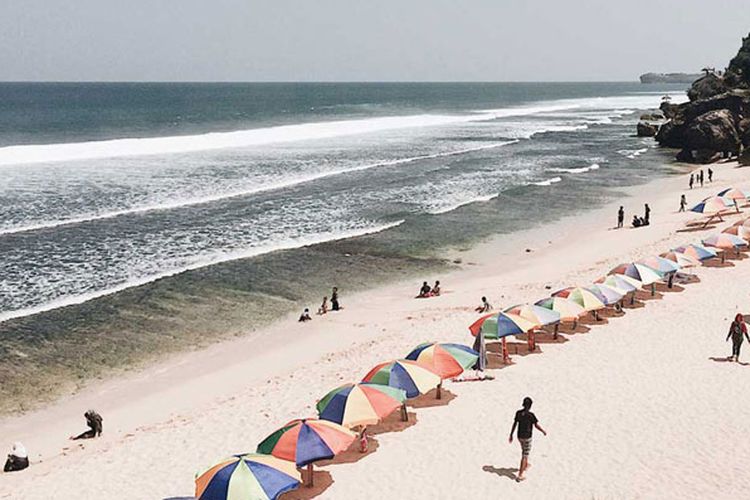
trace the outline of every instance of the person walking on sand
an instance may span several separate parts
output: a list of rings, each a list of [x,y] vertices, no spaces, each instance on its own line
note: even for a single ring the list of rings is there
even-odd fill
[[[686,198],[684,194],[682,194],[680,200],[680,207],[679,212],[685,212],[686,204]]]
[[[643,220],[645,226],[650,224],[650,214],[651,210],[648,204],[646,203],[644,207],[644,216]]]
[[[689,187],[692,191],[693,188],[694,182],[694,176],[691,172],[689,182]]]
[[[733,346],[732,349],[732,355],[728,360],[737,362],[739,357],[741,346],[743,341],[743,337],[750,342],[750,338],[748,335],[747,327],[744,321],[742,314],[738,313],[731,325],[726,340],[728,341],[731,337]]]
[[[704,174],[703,170],[700,170],[699,175],[699,181],[702,188],[704,184]]]
[[[522,408],[516,412],[509,438],[509,443],[513,443],[513,435],[518,427],[517,437],[521,447],[521,460],[519,468],[519,472],[516,479],[519,482],[525,480],[524,473],[530,465],[528,461],[532,444],[532,435],[534,427],[546,436],[547,432],[540,426],[536,417],[530,410],[533,402],[530,397],[525,397],[522,403]]]
[[[624,210],[623,206],[620,206],[618,212],[617,223],[617,227],[618,229],[623,227],[624,219]]]
[[[709,166],[708,171],[708,178],[709,182],[712,182],[713,175],[713,171]]]

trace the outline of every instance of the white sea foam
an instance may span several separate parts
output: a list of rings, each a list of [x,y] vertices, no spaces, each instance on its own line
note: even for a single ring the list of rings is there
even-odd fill
[[[95,214],[88,214],[59,220],[45,221],[14,227],[0,228],[0,236],[10,234],[40,230],[113,218],[127,215],[140,214],[155,211],[176,209],[183,207],[209,203],[271,191],[283,189],[310,182],[334,176],[382,167],[401,165],[423,160],[454,156],[490,149],[517,143],[519,140],[509,140],[470,148],[398,159],[390,160],[357,166],[326,171],[296,177],[279,182],[251,188],[229,191],[192,198],[155,203],[124,209]]]
[[[562,181],[562,177],[554,177],[543,181],[532,183],[533,185],[540,186],[549,186],[555,183],[558,183]]]
[[[554,172],[579,174],[577,173],[586,173],[590,171],[599,169],[601,165],[595,163],[587,167],[573,168],[551,168],[547,170],[553,172]]]
[[[450,205],[428,211],[429,214],[436,215],[447,213],[457,209],[463,206],[478,202],[486,202],[498,197],[499,196],[498,192],[493,194],[476,196]]]
[[[305,123],[229,132],[218,132],[194,135],[144,138],[126,138],[98,141],[37,145],[14,145],[0,148],[0,166],[80,160],[127,156],[158,155],[244,147],[309,140],[325,139],[399,129],[441,126],[450,124],[465,123],[572,110],[609,110],[613,112],[654,107],[653,96],[645,95],[631,95],[580,99],[566,99],[525,106],[482,110],[466,114],[448,115],[417,115],[381,117],[353,120]]]
[[[142,277],[134,279],[110,288],[65,297],[32,307],[14,310],[0,313],[0,322],[86,302],[93,299],[112,294],[149,283],[165,277],[173,276],[184,272],[234,260],[252,257],[280,250],[285,250],[372,234],[396,227],[402,224],[405,220],[400,220],[392,223],[366,227],[337,232],[329,232],[298,238],[277,241],[270,245],[255,247],[250,249],[231,252],[217,252],[211,255],[203,256],[191,264]]]

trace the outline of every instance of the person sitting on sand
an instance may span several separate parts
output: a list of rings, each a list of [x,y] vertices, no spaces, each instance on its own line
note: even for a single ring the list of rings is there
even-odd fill
[[[103,430],[102,418],[95,410],[89,410],[84,414],[89,430],[77,436],[71,436],[70,439],[73,440],[88,439],[102,436],[101,435]]]
[[[420,298],[426,298],[430,296],[432,290],[431,289],[427,282],[425,281],[420,289],[419,293],[417,297]]]
[[[486,297],[484,295],[481,299],[481,305],[476,308],[475,311],[479,313],[486,313],[492,310],[493,309],[492,305],[488,302]]]
[[[328,297],[324,295],[323,301],[317,313],[319,315],[323,315],[327,313],[328,311]]]
[[[641,227],[642,224],[640,218],[636,215],[634,215],[633,218],[632,222],[632,226],[635,228]]]
[[[731,361],[738,361],[741,347],[743,341],[743,337],[750,342],[750,337],[748,337],[748,331],[742,315],[738,313],[731,325],[726,340],[728,341],[731,337],[733,346],[732,351],[732,356],[728,359]]]
[[[517,438],[520,444],[522,453],[519,471],[516,479],[518,482],[525,480],[524,473],[529,466],[528,459],[531,450],[533,426],[546,436],[546,431],[540,426],[536,417],[530,410],[533,402],[530,397],[525,397],[522,403],[522,409],[516,412],[509,438],[509,443],[513,443],[513,434],[518,426]]]
[[[305,308],[298,321],[300,322],[304,322],[312,320],[311,315],[310,317],[309,309],[307,308]]]
[[[4,472],[10,472],[24,470],[29,466],[28,454],[25,448],[20,442],[14,443],[10,454],[8,454],[6,462],[4,466]]]
[[[440,296],[441,291],[440,286],[440,281],[438,281],[436,280],[434,285],[432,288],[431,292],[431,296]]]

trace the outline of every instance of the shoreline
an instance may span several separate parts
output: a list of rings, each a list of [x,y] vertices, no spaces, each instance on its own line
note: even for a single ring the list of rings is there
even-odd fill
[[[271,429],[289,419],[314,412],[314,401],[334,385],[352,380],[388,353],[391,358],[424,340],[471,341],[465,332],[479,297],[486,294],[497,308],[548,296],[550,289],[593,281],[625,258],[645,257],[656,246],[666,251],[671,241],[691,241],[705,233],[674,233],[685,221],[700,218],[694,214],[675,214],[680,191],[689,195],[691,203],[726,186],[722,179],[741,179],[743,172],[733,164],[716,165],[714,184],[688,192],[683,176],[670,176],[624,190],[629,196],[609,202],[605,206],[524,231],[498,236],[467,251],[452,250],[451,256],[463,259],[462,269],[432,277],[442,281],[446,294],[426,301],[411,300],[419,282],[400,281],[341,298],[345,311],[314,319],[311,324],[297,325],[295,314],[247,336],[169,357],[143,370],[91,385],[36,412],[0,420],[0,435],[25,443],[34,466],[22,475],[0,475],[0,485],[8,484],[8,491],[26,490],[32,497],[46,491],[42,484],[30,485],[35,481],[52,484],[56,469],[84,468],[104,452],[114,464],[141,446],[151,447],[155,442],[176,444],[175,439],[191,435],[189,452],[178,476],[161,482],[156,479],[158,467],[151,472],[129,462],[124,478],[146,473],[142,490],[134,490],[128,498],[154,498],[148,487],[158,485],[158,494],[168,496],[189,493],[193,473],[215,457],[252,448]],[[644,199],[652,205],[652,227],[635,230],[610,231],[618,204],[641,207]],[[105,435],[99,440],[73,446],[64,439],[83,425],[82,412],[93,406],[105,417]],[[231,427],[239,410],[246,432],[239,434]],[[579,236],[582,232],[597,238],[597,245],[587,245]],[[330,468],[334,478],[339,480],[338,466]],[[351,469],[365,468],[364,464],[351,464]],[[294,381],[302,378],[304,387]]]

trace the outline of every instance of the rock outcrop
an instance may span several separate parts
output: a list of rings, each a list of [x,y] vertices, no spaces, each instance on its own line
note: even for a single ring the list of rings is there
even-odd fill
[[[640,121],[637,125],[637,135],[640,137],[653,137],[657,134],[659,127],[657,124],[650,123],[645,121]]]
[[[666,119],[654,135],[657,142],[664,147],[680,149],[676,156],[679,161],[698,163],[708,163],[732,156],[749,156],[743,153],[750,149],[750,36],[743,39],[743,45],[724,73],[720,74],[707,70],[706,75],[695,81],[688,91],[689,102],[675,105],[669,102],[663,102],[660,108]],[[637,126],[638,135],[651,133],[650,123],[643,120]]]

